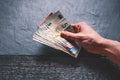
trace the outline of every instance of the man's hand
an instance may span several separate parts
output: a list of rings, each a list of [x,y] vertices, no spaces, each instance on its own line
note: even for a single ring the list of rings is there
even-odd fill
[[[68,39],[77,41],[81,46],[82,44],[82,48],[83,46],[87,51],[95,54],[99,54],[104,55],[108,57],[115,62],[120,64],[120,42],[107,39],[106,39],[101,36],[93,29],[87,24],[84,22],[79,22],[81,23],[72,24],[71,27],[73,27],[75,31],[75,33],[73,33],[66,31],[62,31],[61,34],[62,37]]]
[[[78,42],[79,42],[79,44],[83,46],[88,52],[91,52],[97,54],[103,53],[101,51],[101,47],[102,45],[101,44],[104,39],[105,38],[103,38],[94,30],[88,25],[84,22],[80,22],[82,23],[73,24],[71,25],[74,29],[76,33],[72,33],[67,31],[62,31],[61,34],[62,37],[68,39],[74,40]]]

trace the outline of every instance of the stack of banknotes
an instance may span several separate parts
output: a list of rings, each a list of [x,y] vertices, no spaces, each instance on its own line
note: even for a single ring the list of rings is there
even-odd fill
[[[60,35],[61,31],[66,30],[74,33],[74,30],[67,21],[61,13],[62,12],[58,11],[53,13],[51,13],[40,23],[37,30],[33,35],[33,40],[37,41],[41,43],[51,47],[62,51],[76,58],[77,58],[78,55],[80,51],[81,47],[77,42],[71,40],[67,40],[61,37]]]

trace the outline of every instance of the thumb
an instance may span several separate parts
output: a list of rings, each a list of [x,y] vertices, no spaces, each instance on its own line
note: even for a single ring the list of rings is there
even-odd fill
[[[77,33],[74,33],[66,31],[62,31],[61,33],[61,37],[66,38],[64,39],[76,40],[78,36],[77,37]]]

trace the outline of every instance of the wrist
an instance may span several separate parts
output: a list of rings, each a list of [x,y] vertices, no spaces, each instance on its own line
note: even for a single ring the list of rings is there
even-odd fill
[[[105,40],[103,43],[104,47],[103,48],[103,54],[110,59],[115,62],[119,64],[120,64],[120,42],[112,40],[106,39]]]
[[[101,49],[102,47],[101,51],[102,49],[102,54],[106,56],[116,55],[114,54],[118,52],[117,45],[120,45],[120,43],[117,41],[112,40],[108,39],[106,39],[104,38],[101,44]]]

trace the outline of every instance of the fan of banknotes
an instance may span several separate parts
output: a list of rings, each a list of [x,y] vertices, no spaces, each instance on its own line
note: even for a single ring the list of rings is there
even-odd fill
[[[78,55],[80,51],[81,47],[77,42],[71,40],[67,40],[61,37],[60,34],[61,31],[66,30],[74,33],[74,30],[67,21],[61,13],[62,12],[58,11],[53,13],[51,13],[40,23],[37,30],[33,35],[33,40],[37,41],[41,43],[51,47],[62,51],[76,58],[77,58]]]

